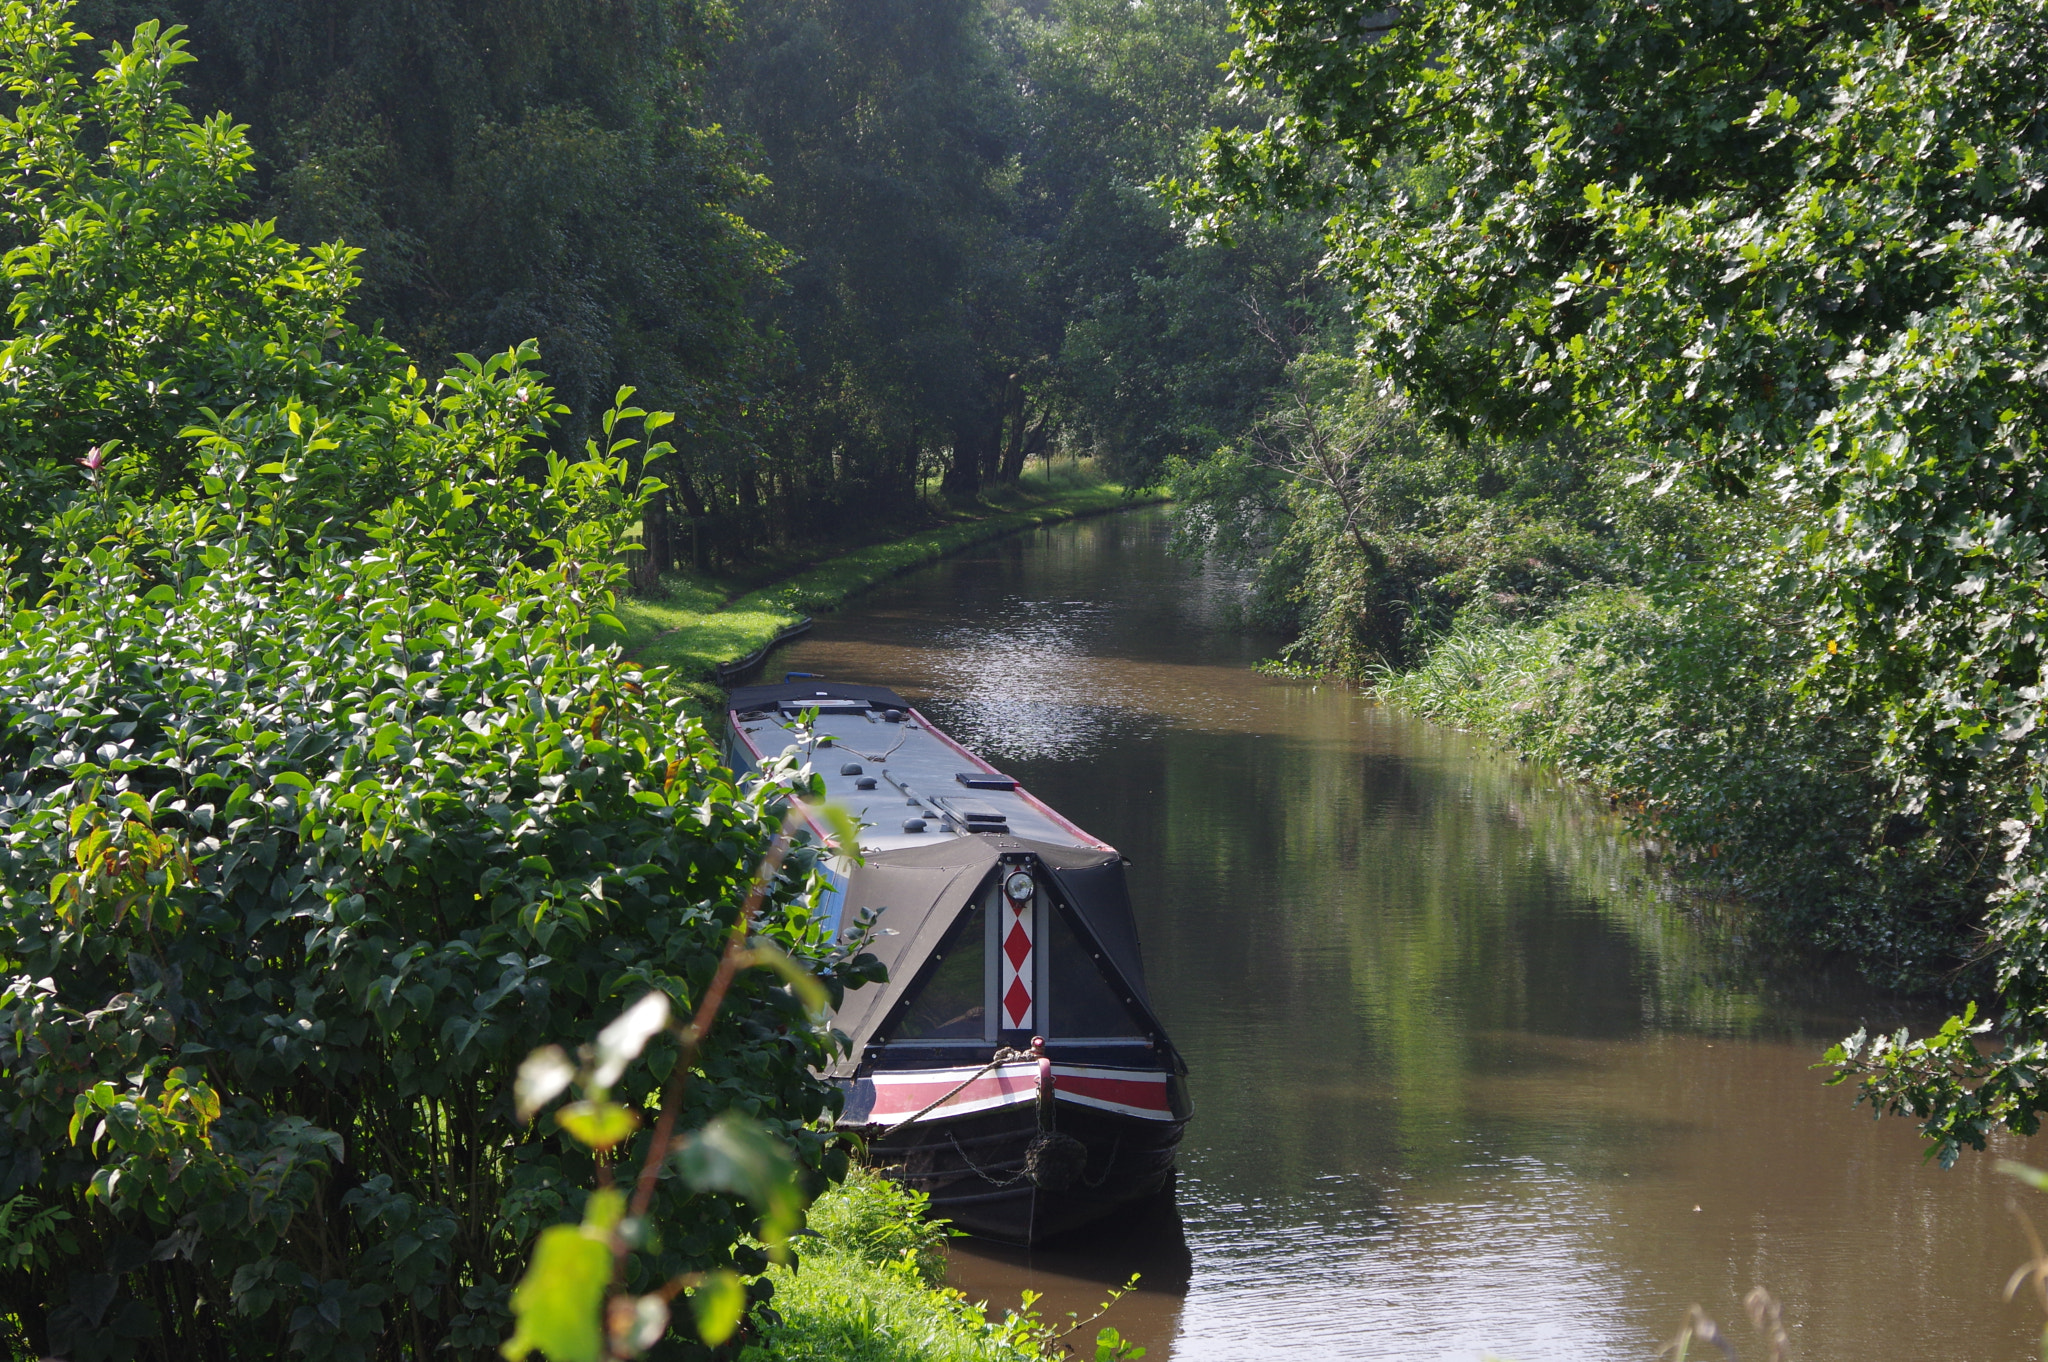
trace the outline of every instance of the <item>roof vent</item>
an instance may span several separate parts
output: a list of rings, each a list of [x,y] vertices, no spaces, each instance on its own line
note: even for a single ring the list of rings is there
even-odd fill
[[[841,766],[840,772],[841,776],[857,776],[863,774],[863,767],[857,763],[848,763]]]
[[[877,780],[872,777],[864,777],[855,781],[856,790],[875,790],[878,784]]]
[[[904,715],[902,711],[894,708],[888,708],[883,711],[882,718],[886,723],[899,723],[903,721]]]
[[[926,822],[921,817],[903,820],[902,828],[905,833],[923,833],[926,829]]]

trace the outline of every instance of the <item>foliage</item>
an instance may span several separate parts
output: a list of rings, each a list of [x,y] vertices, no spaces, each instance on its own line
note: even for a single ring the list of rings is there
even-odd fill
[[[1879,739],[1875,723],[1814,711],[1791,688],[1804,660],[1795,621],[1798,602],[1728,575],[1702,577],[1640,588],[1586,588],[1541,621],[1507,621],[1468,613],[1413,671],[1379,675],[1374,694],[1383,701],[1452,725],[1487,732],[1602,789],[1695,880],[1742,895],[1754,934],[1768,941],[1822,947],[1853,959],[1868,978],[1893,989],[1951,991],[1957,987],[1983,897],[1995,882],[1995,860],[1986,857],[1980,810],[1959,810],[1939,825],[1909,812],[1867,760]]]
[[[1190,166],[1199,133],[1216,124],[1238,126],[1262,108],[1231,100],[1220,70],[1231,43],[1223,0],[1157,0],[1135,5],[1109,0],[1057,0],[1045,6],[1007,5],[996,37],[1017,75],[1023,131],[1018,214],[1043,251],[1035,284],[1043,325],[1025,377],[1030,396],[1072,444],[1093,446],[1116,475],[1133,482],[1151,481],[1168,459],[1197,460],[1245,429],[1285,363],[1253,323],[1256,316],[1286,317],[1290,324],[1311,324],[1323,306],[1313,282],[1314,234],[1299,220],[1248,232],[1233,246],[1188,242],[1149,183]]]
[[[1313,350],[1290,365],[1288,384],[1238,444],[1202,461],[1176,460],[1171,466],[1175,496],[1183,506],[1176,533],[1182,549],[1258,564],[1257,612],[1267,623],[1291,627],[1298,635],[1283,655],[1287,667],[1359,677],[1414,660],[1465,611],[1505,620],[1541,618],[1580,582],[1612,579],[1627,567],[1598,478],[1599,461],[1585,443],[1571,438],[1455,444],[1426,429],[1401,402],[1361,380],[1354,362]]]
[[[427,1346],[480,1351],[501,1338],[510,1269],[536,1231],[582,1203],[591,1156],[515,1119],[505,1096],[512,1066],[544,1038],[583,1035],[608,1005],[649,988],[687,1002],[705,989],[783,797],[773,784],[733,785],[705,732],[650,695],[638,674],[578,640],[605,602],[607,571],[569,553],[573,534],[508,555],[476,551],[479,507],[517,508],[627,475],[620,456],[552,461],[547,482],[465,480],[387,512],[361,555],[318,542],[280,563],[270,529],[223,493],[199,508],[217,533],[140,562],[101,547],[67,567],[55,605],[13,608],[0,665],[9,800],[0,881],[7,1080],[17,1095],[6,1129],[6,1192],[68,1211],[79,1248],[46,1266],[9,1267],[0,1291],[31,1346],[80,1358],[250,1351],[363,1358]],[[694,1126],[724,1107],[758,1114],[813,1172],[841,1166],[812,1122],[833,1099],[811,1073],[830,1043],[782,987],[738,982],[727,1027],[706,1044],[683,1116]],[[736,1200],[663,1183],[657,1273],[764,1261],[735,1238],[755,1223]],[[794,856],[757,928],[830,979],[842,968],[805,908],[809,861]],[[619,1091],[643,1104],[676,1055],[657,1043],[651,1075]],[[258,471],[224,488],[261,492],[290,474]]]
[[[74,50],[87,40],[65,18],[66,4],[11,5],[0,16],[0,80],[16,102],[0,123],[0,270],[6,297],[0,333],[0,544],[31,545],[46,517],[76,497],[104,464],[118,461],[155,495],[187,482],[186,426],[254,405],[342,410],[371,401],[393,374],[392,349],[346,320],[358,252],[336,244],[305,253],[264,224],[231,220],[244,205],[253,151],[225,114],[197,120],[176,100],[176,72],[193,60],[177,30],[146,23],[88,80],[73,70]],[[330,460],[338,502],[358,505],[382,492],[383,472],[364,451],[349,448]]]
[[[685,449],[745,442],[744,413],[761,399],[773,340],[754,331],[746,303],[782,258],[735,210],[761,185],[700,108],[704,68],[730,32],[722,0],[514,0],[482,7],[441,0],[402,6],[375,0],[80,0],[82,23],[121,32],[150,17],[186,24],[197,57],[192,96],[245,122],[257,156],[256,211],[299,240],[347,239],[365,280],[352,312],[376,320],[431,372],[465,352],[485,354],[537,340],[568,412],[558,444],[571,451],[590,433],[616,387],[631,384],[676,413]]]
[[[963,1362],[1046,1362],[1078,1356],[1068,1341],[1098,1321],[1123,1293],[1115,1290],[1094,1316],[1057,1323],[1044,1321],[1033,1307],[1037,1296],[1027,1291],[1021,1305],[990,1321],[985,1303],[971,1303],[960,1291],[943,1287],[943,1246],[951,1230],[930,1218],[928,1199],[875,1173],[855,1167],[844,1182],[824,1194],[811,1206],[800,1265],[772,1270],[779,1321],[765,1326],[759,1344],[741,1353],[746,1362]],[[1127,1342],[1114,1327],[1098,1328],[1086,1355],[1100,1362],[1135,1362],[1146,1350]]]
[[[788,773],[736,784],[704,730],[588,634],[609,612],[619,544],[658,485],[641,476],[670,417],[617,402],[578,454],[550,451],[536,437],[562,409],[524,346],[429,381],[388,367],[352,394],[257,386],[231,409],[198,407],[179,430],[89,459],[76,495],[46,520],[38,580],[0,575],[0,1070],[12,1097],[0,1127],[0,1332],[11,1351],[78,1358],[481,1356],[506,1336],[513,1272],[536,1245],[562,1252],[558,1221],[592,1215],[594,1160],[575,1119],[522,1122],[509,1099],[514,1065],[544,1039],[584,1040],[621,1001],[650,994],[689,1004],[707,991],[788,797]],[[195,125],[164,98],[176,42],[146,29],[98,81],[106,120],[68,119],[63,5],[0,12],[14,87],[47,91],[32,151],[116,208],[164,191],[116,182],[187,173],[229,187],[248,154],[225,124]],[[680,1067],[696,1080],[664,1110],[693,1131],[769,1131],[814,1182],[844,1168],[821,1119],[836,1098],[812,1073],[833,1045],[801,997],[756,970],[731,983],[723,1027],[690,1058],[666,1037],[609,1094],[640,1106]],[[233,199],[222,187],[154,245],[213,329],[289,375],[325,357],[349,281],[266,234],[220,227]],[[759,1272],[780,1209],[749,1201],[754,1185],[705,1161],[650,1194],[664,1233],[633,1260],[636,1273]],[[763,887],[750,952],[785,954],[837,988],[866,976],[811,918],[812,850],[802,850]],[[172,144],[138,164],[98,140],[133,103]],[[23,410],[77,375],[34,363],[22,348]],[[137,284],[114,321],[140,325],[155,296]],[[115,232],[94,249],[148,285],[146,260],[121,261]],[[86,228],[103,219],[51,191]],[[57,257],[32,242],[12,265]],[[298,267],[311,305],[288,297]]]
[[[1320,205],[1334,265],[1357,292],[1362,352],[1455,429],[1514,428],[1567,418],[1614,429],[1659,452],[1668,482],[1692,472],[1724,492],[1773,489],[1804,514],[1787,539],[1812,582],[1806,686],[1841,714],[1879,713],[1880,759],[1911,815],[1938,823],[1968,812],[1999,828],[2009,860],[1990,915],[2002,1045],[1984,1054],[1960,1026],[1920,1047],[1899,1039],[1850,1045],[1840,1056],[1879,1107],[1920,1114],[1945,1161],[1998,1125],[2030,1133],[2045,1100],[2035,1072],[2048,1054],[2048,848],[2036,834],[2048,809],[2040,790],[2042,442],[2047,294],[2040,267],[2045,114],[2037,86],[2048,32],[2040,0],[1927,0],[1909,6],[1535,3],[1503,8],[1424,3],[1381,17],[1327,0],[1237,6],[1245,40],[1233,63],[1240,86],[1280,91],[1287,110],[1261,130],[1213,139],[1204,182],[1183,199],[1214,228],[1247,209]]]

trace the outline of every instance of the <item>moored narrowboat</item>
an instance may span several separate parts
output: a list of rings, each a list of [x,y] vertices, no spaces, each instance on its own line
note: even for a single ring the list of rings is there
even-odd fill
[[[737,688],[729,703],[729,758],[741,770],[799,744],[833,799],[863,821],[861,865],[835,868],[824,914],[840,929],[872,909],[880,931],[870,948],[889,966],[888,983],[850,992],[833,1021],[852,1043],[830,1076],[847,1094],[840,1125],[864,1134],[875,1166],[931,1196],[935,1211],[969,1233],[1029,1245],[1070,1232],[1170,1186],[1175,1153],[1190,1114],[1184,1064],[1149,1005],[1123,857],[950,738],[890,689],[793,675],[783,683]]]

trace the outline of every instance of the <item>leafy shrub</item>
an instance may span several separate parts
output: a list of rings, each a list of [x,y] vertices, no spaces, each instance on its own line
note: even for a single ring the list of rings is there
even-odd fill
[[[483,1357],[507,1337],[511,1282],[544,1229],[581,1217],[607,1170],[554,1120],[521,1121],[512,1101],[514,1069],[539,1044],[587,1041],[625,1001],[658,993],[688,1008],[712,979],[787,800],[782,776],[736,783],[702,728],[588,632],[610,609],[617,546],[657,485],[639,477],[666,416],[618,404],[580,457],[545,451],[535,438],[561,410],[527,346],[426,381],[340,320],[353,280],[342,248],[306,254],[260,229],[225,222],[248,151],[226,120],[195,123],[169,97],[182,52],[173,35],[145,27],[88,89],[73,78],[64,3],[0,9],[0,77],[22,102],[0,135],[9,144],[12,317],[0,437],[20,515],[40,515],[28,577],[0,569],[0,1077],[0,1343],[73,1360]],[[828,1132],[834,1092],[812,1076],[832,1038],[782,983],[753,970],[734,981],[717,1034],[703,1038],[677,1119],[694,1131],[716,1113],[745,1114],[788,1149],[812,1186],[845,1168]],[[629,1277],[764,1269],[756,1205],[670,1176],[653,1187],[661,1236],[631,1257]],[[795,850],[769,885],[751,928],[835,989],[862,976],[810,914],[814,852]],[[612,1093],[644,1109],[663,1089],[683,1050],[664,1034]]]
[[[0,88],[17,101],[0,119],[0,284],[0,369],[0,543],[33,540],[33,526],[84,490],[79,461],[124,454],[131,477],[155,496],[186,480],[189,449],[182,432],[208,414],[301,403],[337,410],[372,404],[404,362],[387,342],[352,325],[345,311],[357,284],[353,250],[337,244],[304,251],[265,224],[235,221],[252,168],[251,147],[226,113],[197,121],[176,100],[175,70],[193,60],[174,30],[146,23],[87,81],[76,70],[76,49],[87,40],[65,20],[70,3],[9,4],[0,16]],[[361,468],[330,460],[346,496],[367,505],[383,492],[373,460],[382,446],[373,442],[341,452],[364,457]]]
[[[1799,604],[1756,591],[1690,579],[1667,591],[1588,589],[1547,621],[1515,623],[1469,615],[1411,672],[1380,675],[1375,692],[1386,702],[1459,726],[1483,730],[1611,791],[1649,833],[1672,845],[1691,874],[1740,893],[1757,911],[1752,919],[1761,935],[1840,949],[1883,985],[1921,989],[1954,987],[1996,870],[1983,842],[1981,813],[1964,804],[1937,822],[1872,769],[1881,737],[1876,718],[1821,710],[1798,691],[1805,658],[1801,631],[1787,623]]]
[[[0,1299],[29,1347],[78,1359],[182,1355],[350,1357],[482,1353],[503,1338],[506,1282],[526,1243],[543,1224],[574,1213],[593,1170],[580,1148],[515,1122],[507,1095],[513,1066],[540,1042],[585,1037],[628,996],[656,989],[686,1003],[705,985],[779,810],[776,786],[733,783],[703,730],[651,695],[639,674],[578,640],[603,592],[602,575],[569,559],[487,575],[420,550],[446,528],[425,516],[384,530],[390,547],[349,558],[324,545],[282,567],[259,536],[192,546],[205,570],[178,577],[100,549],[63,573],[61,602],[37,611],[15,598],[0,649],[0,960],[0,1073],[14,1095],[0,1139],[0,1201],[23,1194],[69,1214],[75,1250],[0,1271]],[[834,1099],[811,1074],[830,1042],[785,989],[752,976],[736,985],[724,1028],[706,1045],[687,1120],[729,1107],[762,1117],[815,1173],[844,1166],[814,1123]],[[763,1261],[735,1241],[752,1222],[735,1201],[664,1187],[666,1237],[649,1270]],[[797,854],[757,928],[830,982],[843,967],[804,906],[809,862]],[[440,509],[461,516],[464,496],[546,500],[516,479],[493,489],[457,484]],[[666,1070],[657,1046],[646,1091],[621,1094],[644,1105]],[[552,481],[573,484],[591,470],[560,464]]]

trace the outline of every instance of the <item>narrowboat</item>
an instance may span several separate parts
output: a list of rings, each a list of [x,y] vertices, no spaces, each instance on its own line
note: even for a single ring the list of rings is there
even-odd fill
[[[829,1076],[846,1093],[839,1126],[860,1133],[877,1168],[930,1196],[934,1210],[968,1233],[1027,1246],[1067,1234],[1170,1187],[1176,1150],[1191,1112],[1181,1060],[1148,1000],[1122,856],[956,742],[892,690],[792,674],[782,683],[735,688],[728,707],[729,758],[742,771],[797,745],[834,800],[862,821],[860,864],[834,865],[822,911],[835,930],[847,930],[869,909],[877,915],[873,950],[889,968],[888,982],[850,992],[833,1020],[851,1044]]]

